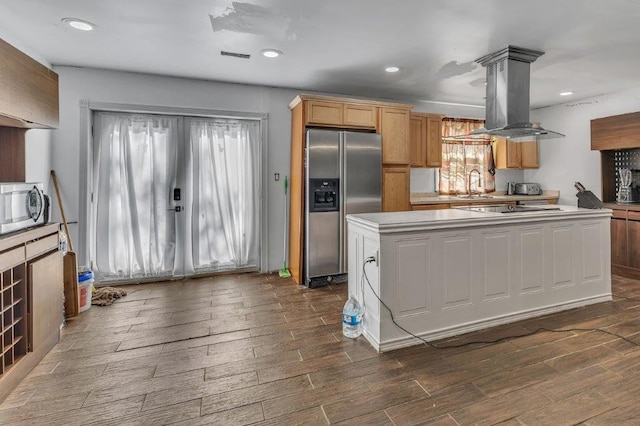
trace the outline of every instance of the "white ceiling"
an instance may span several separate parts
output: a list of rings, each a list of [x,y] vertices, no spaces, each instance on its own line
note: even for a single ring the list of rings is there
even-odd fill
[[[112,69],[183,77],[330,92],[356,96],[483,105],[485,70],[473,61],[508,44],[547,52],[531,65],[531,108],[568,102],[640,86],[640,0],[284,0],[109,0],[0,0],[0,28],[53,64]],[[60,22],[65,17],[81,18],[98,24],[97,30],[88,33],[73,30]],[[262,48],[275,48],[285,52],[281,58],[268,59],[258,54]],[[249,60],[220,56],[220,50],[251,54]],[[383,73],[385,65],[398,65],[403,69],[397,74]],[[559,91],[575,90],[571,97],[559,97]]]

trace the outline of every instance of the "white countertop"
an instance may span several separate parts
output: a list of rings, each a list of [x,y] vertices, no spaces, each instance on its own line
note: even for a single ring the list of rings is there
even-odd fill
[[[512,212],[507,214],[495,212],[480,212],[456,208],[436,210],[412,211],[347,215],[347,222],[359,225],[379,233],[387,233],[439,229],[485,226],[520,223],[564,220],[569,219],[610,217],[613,212],[609,209],[584,209],[566,205],[550,205],[549,208],[557,208],[561,210],[552,210],[525,212]]]

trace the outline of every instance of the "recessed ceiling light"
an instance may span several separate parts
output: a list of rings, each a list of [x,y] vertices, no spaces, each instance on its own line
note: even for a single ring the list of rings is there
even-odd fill
[[[575,92],[571,91],[565,91],[560,93],[560,96],[568,96],[573,94]]]
[[[75,29],[76,29],[84,31],[90,31],[96,28],[96,25],[88,21],[75,18],[66,18],[62,19],[63,24],[64,23]]]
[[[275,49],[263,49],[261,52],[263,56],[270,58],[275,58],[280,56],[283,55],[283,52]]]
[[[384,71],[390,73],[395,73],[400,71],[400,67],[396,66],[388,66],[384,68]]]

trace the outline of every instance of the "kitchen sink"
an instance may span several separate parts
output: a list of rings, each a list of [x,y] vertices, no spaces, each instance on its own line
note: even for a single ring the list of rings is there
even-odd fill
[[[540,205],[527,206],[519,205],[496,205],[494,206],[481,206],[475,207],[471,206],[467,207],[459,207],[458,209],[478,212],[491,213],[502,213],[506,214],[511,213],[539,212],[544,211],[558,211],[562,210],[558,207],[548,207]]]

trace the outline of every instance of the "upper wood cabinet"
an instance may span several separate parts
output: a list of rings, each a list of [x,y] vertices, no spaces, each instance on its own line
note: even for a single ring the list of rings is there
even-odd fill
[[[0,39],[0,126],[24,128],[54,128],[58,127],[59,111],[58,75],[53,71],[39,63],[4,41]]]
[[[401,108],[381,107],[380,131],[382,138],[382,163],[388,165],[410,165],[409,144],[410,108]]]
[[[305,105],[306,109],[306,124],[316,124],[334,126],[342,125],[342,120],[343,104],[335,102],[311,101],[307,101]]]
[[[493,143],[493,147],[496,169],[522,169],[539,168],[538,141],[520,142],[513,142],[503,138],[495,137]]]
[[[591,120],[591,150],[612,150],[617,149],[640,148],[640,112],[635,112]]]
[[[442,139],[441,132],[442,122],[442,116],[433,114],[411,113],[410,118],[410,140],[409,144],[410,150],[410,163],[411,167],[441,167]]]
[[[317,100],[304,100],[306,124],[313,125],[335,127],[350,127],[375,129],[377,126],[378,109],[376,106],[353,103],[332,102]]]
[[[410,199],[410,169],[407,165],[403,167],[383,167],[382,172],[382,189],[383,193],[382,202],[382,212],[406,211],[411,210]]]
[[[352,126],[372,128],[376,128],[378,121],[378,108],[373,106],[347,103],[343,104],[343,122],[345,126]]]

